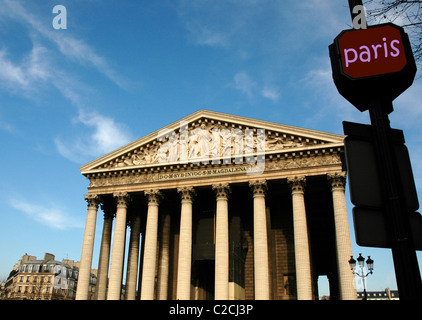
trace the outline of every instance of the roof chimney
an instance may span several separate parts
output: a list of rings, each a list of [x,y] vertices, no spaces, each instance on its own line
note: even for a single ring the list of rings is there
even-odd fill
[[[55,259],[55,255],[54,255],[50,253],[45,253],[43,263],[44,261],[44,263],[48,261],[53,260]]]

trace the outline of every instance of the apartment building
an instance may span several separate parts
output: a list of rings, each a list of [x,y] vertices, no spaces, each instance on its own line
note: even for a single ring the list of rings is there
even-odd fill
[[[39,261],[36,257],[25,254],[14,267],[5,284],[4,299],[28,300],[72,300],[75,298],[79,271],[79,262],[75,262],[71,260],[56,261],[54,255],[46,252],[43,259]],[[96,280],[96,275],[91,272],[89,290],[89,299],[93,298],[95,292]]]

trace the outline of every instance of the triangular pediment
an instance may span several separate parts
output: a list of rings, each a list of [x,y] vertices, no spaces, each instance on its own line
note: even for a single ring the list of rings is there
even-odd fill
[[[82,174],[86,174],[120,170],[127,170],[169,165],[184,162],[204,160],[204,157],[214,160],[223,160],[229,156],[239,155],[239,150],[245,157],[261,154],[267,156],[283,153],[293,153],[306,152],[323,148],[333,148],[343,146],[344,137],[339,135],[243,117],[222,113],[204,110],[200,110],[186,117],[129,144],[99,158],[79,168]]]

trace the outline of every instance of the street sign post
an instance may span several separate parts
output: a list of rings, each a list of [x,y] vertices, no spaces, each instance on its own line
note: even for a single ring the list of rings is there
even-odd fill
[[[344,30],[335,38],[333,44],[329,46],[330,57],[334,82],[340,94],[359,110],[364,111],[369,110],[371,123],[372,149],[375,156],[375,166],[379,195],[380,209],[383,215],[382,220],[379,215],[369,210],[361,210],[354,215],[366,223],[384,223],[382,233],[392,251],[398,289],[401,299],[405,300],[416,299],[422,299],[422,284],[409,217],[414,215],[408,211],[398,159],[388,116],[393,110],[392,101],[408,88],[413,82],[416,72],[416,66],[408,37],[402,28],[393,24],[383,24],[356,30]],[[362,5],[361,1],[349,0],[350,10],[353,18],[353,10],[352,3]],[[353,176],[355,172],[349,171],[349,177]]]

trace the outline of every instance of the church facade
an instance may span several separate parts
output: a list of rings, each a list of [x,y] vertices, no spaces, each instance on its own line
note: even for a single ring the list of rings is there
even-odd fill
[[[352,251],[344,192],[346,179],[345,167],[342,160],[344,149],[343,136],[215,112],[201,110],[186,117],[81,167],[81,172],[89,181],[88,192],[85,196],[88,206],[76,299],[87,299],[90,272],[93,259],[98,259],[97,300],[119,300],[215,299],[310,300],[318,298],[318,277],[325,275],[329,280],[330,296],[339,299],[357,299],[353,282],[354,278],[348,264]],[[104,212],[102,235],[94,234],[99,208]],[[101,236],[100,257],[92,257],[95,236]],[[123,273],[126,273],[124,290],[122,285]]]

